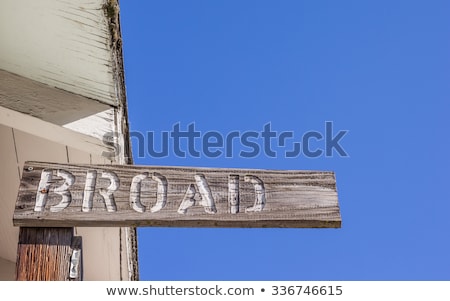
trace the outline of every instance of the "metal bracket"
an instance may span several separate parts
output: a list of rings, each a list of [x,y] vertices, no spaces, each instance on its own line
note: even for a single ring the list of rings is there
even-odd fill
[[[81,241],[82,241],[80,236],[77,236],[73,238],[72,243],[72,253],[70,261],[69,276],[69,280],[75,281],[79,281],[82,280],[82,254]]]

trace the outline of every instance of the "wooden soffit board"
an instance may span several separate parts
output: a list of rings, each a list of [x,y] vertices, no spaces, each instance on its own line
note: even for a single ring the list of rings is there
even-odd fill
[[[0,5],[0,69],[67,91],[110,105],[119,105],[120,83],[117,76],[121,71],[121,55],[116,51],[119,47],[115,44],[120,40],[118,16],[119,12],[117,0],[83,0],[73,1],[51,0],[1,0]]]

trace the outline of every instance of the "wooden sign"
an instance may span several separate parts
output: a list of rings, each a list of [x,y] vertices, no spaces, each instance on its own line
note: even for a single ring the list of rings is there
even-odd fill
[[[341,223],[334,173],[319,171],[289,171],[234,169],[117,165],[68,165],[51,163],[25,162],[13,220],[15,226],[38,227],[107,226],[231,227],[316,227],[339,228]]]

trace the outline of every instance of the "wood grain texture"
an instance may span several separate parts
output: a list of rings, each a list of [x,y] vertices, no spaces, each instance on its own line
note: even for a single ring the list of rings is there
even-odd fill
[[[50,227],[87,226],[158,226],[191,227],[319,227],[339,228],[341,224],[341,220],[334,173],[325,171],[281,171],[271,170],[225,169],[119,165],[72,165],[32,162],[26,162],[24,168],[13,220],[16,226],[46,226]],[[48,195],[44,208],[41,212],[34,211],[42,172],[54,174],[49,188],[39,188]],[[75,178],[74,184],[70,187],[71,202],[61,211],[62,192],[60,187],[67,184],[67,179],[58,175],[65,174],[61,170],[71,173]],[[238,205],[229,198],[236,193],[239,186],[239,200]],[[91,210],[87,210],[89,202],[85,199],[92,193]],[[92,188],[92,177],[96,174],[95,189]],[[167,188],[163,187],[162,176],[167,182]],[[86,185],[86,175],[90,177],[90,185]],[[165,200],[161,193],[165,188],[167,192]],[[233,185],[229,185],[229,175],[233,180]],[[235,184],[238,175],[240,185]]]
[[[69,274],[70,260],[72,252],[72,248],[73,228],[20,228],[19,241],[16,266],[16,280],[23,280],[46,281],[48,280],[63,281],[69,280]]]

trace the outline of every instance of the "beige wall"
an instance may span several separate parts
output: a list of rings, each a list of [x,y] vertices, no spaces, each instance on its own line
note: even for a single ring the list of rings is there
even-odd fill
[[[14,279],[15,275],[15,263],[4,259],[0,258],[0,281],[9,280],[10,280]]]
[[[29,160],[65,163],[97,163],[106,164],[111,163],[104,159],[79,150],[28,134],[6,126],[0,125],[0,180],[0,280],[13,280],[15,275],[11,271],[13,264],[16,260],[16,256],[18,237],[18,228],[13,226],[12,217],[20,179],[21,170],[25,161]],[[115,280],[128,279],[120,275],[127,275],[127,271],[121,271],[120,254],[120,248],[122,232],[120,228],[77,228],[75,232],[83,238],[83,260],[84,280]]]

